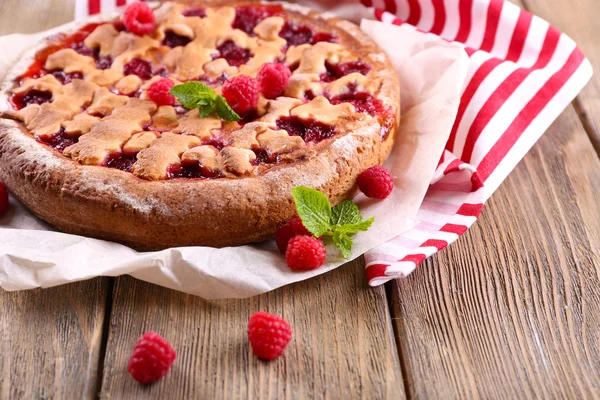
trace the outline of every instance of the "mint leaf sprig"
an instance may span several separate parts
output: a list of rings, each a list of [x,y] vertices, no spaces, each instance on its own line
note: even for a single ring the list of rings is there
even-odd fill
[[[340,250],[345,259],[349,257],[353,244],[351,236],[359,232],[368,230],[371,225],[374,221],[374,217],[364,220],[357,205],[350,200],[344,200],[332,208],[329,200],[323,193],[315,189],[303,186],[299,186],[292,189],[292,193],[298,214],[307,230],[311,232],[315,237],[329,236],[333,242]]]
[[[200,82],[194,81],[190,81],[173,87],[169,92],[176,97],[185,108],[199,110],[199,116],[203,118],[216,113],[222,119],[228,121],[239,121],[241,118],[228,104],[224,97],[218,94],[210,87]]]

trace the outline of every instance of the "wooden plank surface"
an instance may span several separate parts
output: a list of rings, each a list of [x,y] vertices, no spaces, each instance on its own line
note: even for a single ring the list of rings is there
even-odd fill
[[[34,33],[46,30],[59,25],[72,21],[74,16],[75,0],[0,0],[0,35],[4,35],[12,33]]]
[[[94,398],[100,386],[99,373],[101,369],[103,325],[109,289],[109,279],[96,279],[91,281],[71,284],[46,290],[41,289],[22,292],[6,292],[0,289],[0,331],[2,335],[0,342],[0,399]],[[2,0],[0,4],[0,35],[18,32],[37,32],[72,20],[74,1]]]
[[[594,398],[600,397],[600,337],[598,333],[600,326],[600,202],[600,163],[591,145],[600,143],[593,127],[599,120],[598,77],[575,101],[583,123],[572,106],[568,108],[492,197],[475,226],[455,244],[420,266],[413,276],[393,284],[391,304],[398,344],[407,375],[407,394],[411,397],[436,398]],[[526,0],[525,6],[573,37],[596,65],[600,65],[598,12],[596,0]]]
[[[125,277],[117,278],[106,354],[102,396],[120,398],[142,398],[271,399],[326,398],[403,399],[404,391],[397,350],[394,341],[384,288],[367,288],[363,261],[359,260],[320,277],[288,286],[264,295],[242,300],[207,301]],[[136,340],[144,331],[155,330],[166,337],[179,353],[169,377],[147,388],[138,384],[126,373],[127,361]],[[252,355],[247,340],[247,320],[256,311],[266,311],[280,315],[290,322],[294,334],[284,356],[272,362],[262,362]]]
[[[579,94],[574,105],[591,140],[598,154],[600,154],[600,75],[597,71],[600,71],[600,12],[598,0],[551,0],[524,0],[527,9],[543,18],[567,34],[574,40],[591,62],[595,72],[590,84]]]
[[[21,292],[6,292],[0,289],[0,331],[2,335],[0,342],[0,399],[37,399],[94,398],[99,390],[99,374],[101,370],[102,350],[102,333],[108,289],[108,279],[97,279],[44,290],[40,289]]]
[[[411,277],[394,283],[392,295],[392,314],[405,367],[408,372],[408,392],[411,397],[434,398],[590,398],[600,395],[599,377],[600,283],[599,243],[600,189],[594,183],[600,182],[600,164],[572,108],[558,120],[493,196],[475,226],[453,245],[419,267]]]
[[[115,398],[238,398],[278,398],[321,397],[404,398],[403,372],[409,398],[530,398],[599,398],[600,250],[599,162],[583,129],[596,141],[600,117],[600,77],[574,103],[584,124],[579,121],[574,108],[569,108],[491,199],[478,223],[455,244],[419,267],[413,276],[390,285],[392,315],[390,319],[385,290],[366,288],[362,263],[353,263],[327,275],[247,300],[206,301],[124,277],[117,279],[104,361],[102,324],[111,286],[106,278],[51,289],[12,293],[0,292],[0,328],[4,334],[0,347],[0,398],[54,398],[93,397],[100,389],[103,396]],[[527,0],[526,6],[575,38],[595,66],[600,66],[599,26],[596,0]],[[139,386],[126,374],[127,359],[137,338],[146,330],[155,330],[166,336],[178,351],[177,361],[168,378],[150,387]],[[72,20],[74,0],[1,0],[0,5],[0,34],[42,30]],[[258,309],[278,313],[291,321],[295,336],[285,356],[272,363],[260,362],[250,355],[245,332],[248,317]],[[98,369],[104,364],[103,378]]]

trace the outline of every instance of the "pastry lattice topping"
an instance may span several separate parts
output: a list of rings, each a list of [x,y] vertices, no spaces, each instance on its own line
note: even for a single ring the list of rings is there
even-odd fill
[[[63,35],[48,51],[41,52],[29,71],[18,79],[12,93],[13,109],[2,114],[21,121],[34,137],[80,164],[119,168],[147,180],[178,178],[212,178],[249,176],[263,173],[276,164],[306,157],[346,132],[337,128],[340,122],[381,117],[382,113],[395,114],[394,108],[376,97],[382,80],[370,74],[370,66],[341,41],[334,30],[321,32],[292,16],[278,5],[249,5],[197,8],[175,3],[165,3],[155,11],[156,29],[145,36],[128,32],[116,21],[89,25],[70,36]],[[214,113],[205,117],[198,109],[187,109],[180,104],[156,106],[146,92],[151,84],[163,78],[170,78],[175,86],[188,81],[200,81],[211,87],[218,96],[224,82],[241,74],[256,78],[261,67],[267,63],[283,63],[293,71],[282,96],[269,100],[261,96],[256,107],[237,122],[224,121]]]

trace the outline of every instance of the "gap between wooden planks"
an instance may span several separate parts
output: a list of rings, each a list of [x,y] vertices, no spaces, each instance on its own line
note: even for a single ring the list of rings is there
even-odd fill
[[[2,335],[0,342],[0,398],[7,399],[71,398],[75,395],[81,398],[95,398],[100,386],[98,379],[102,356],[102,334],[107,301],[110,297],[110,279],[102,278],[44,290],[40,289],[21,292],[7,292],[0,290],[0,331]],[[72,20],[75,0],[0,0],[0,36],[16,32],[31,33],[45,30]],[[10,210],[2,219],[11,218]]]
[[[335,398],[351,397],[371,399],[405,399],[401,372],[384,288],[367,288],[363,262],[360,258],[324,275],[248,299],[236,300],[208,301],[126,277],[119,277],[115,287],[101,396],[125,398],[241,398],[264,399]],[[178,352],[178,357],[168,377],[148,388],[137,384],[126,372],[127,361],[136,339],[146,330],[157,330],[167,337]],[[247,340],[247,320],[256,310],[279,314],[291,323],[294,336],[283,357],[271,362],[262,362],[252,355]]]
[[[570,105],[492,197],[476,225],[456,243],[421,265],[411,277],[391,284],[391,307],[398,346],[406,373],[407,397],[412,398],[593,398],[600,396],[600,312],[600,203],[600,163],[590,142],[598,144],[596,127],[600,113],[597,86],[589,85],[575,101],[582,122]],[[529,10],[547,20],[577,40],[595,66],[600,64],[598,12],[594,0],[525,0]]]

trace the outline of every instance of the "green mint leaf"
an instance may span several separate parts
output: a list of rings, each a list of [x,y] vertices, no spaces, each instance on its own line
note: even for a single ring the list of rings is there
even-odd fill
[[[170,91],[171,94],[176,97],[185,108],[191,109],[209,107],[214,103],[217,96],[213,89],[202,83],[201,82],[193,81],[174,86]]]
[[[292,193],[298,214],[301,219],[304,226],[316,237],[321,237],[330,230],[330,224],[332,212],[330,203],[327,197],[321,191],[307,187],[299,186],[292,189]]]
[[[210,105],[200,107],[199,110],[199,115],[202,119],[203,118],[207,117],[212,114],[215,110],[214,104],[208,104]]]
[[[239,115],[230,107],[223,96],[218,95],[216,98],[215,107],[216,112],[219,117],[227,121],[237,121],[241,119]]]
[[[370,227],[374,221],[374,217],[370,217],[372,218],[354,223],[346,224],[334,227],[334,232],[340,232],[348,235],[352,235],[357,233],[361,231],[367,231]]]
[[[353,244],[352,240],[349,236],[342,232],[336,231],[333,235],[332,239],[334,244],[339,248],[344,258],[349,258]]]
[[[331,225],[341,225],[359,223],[362,219],[362,217],[358,207],[355,203],[350,200],[344,200],[332,208],[332,212]]]

